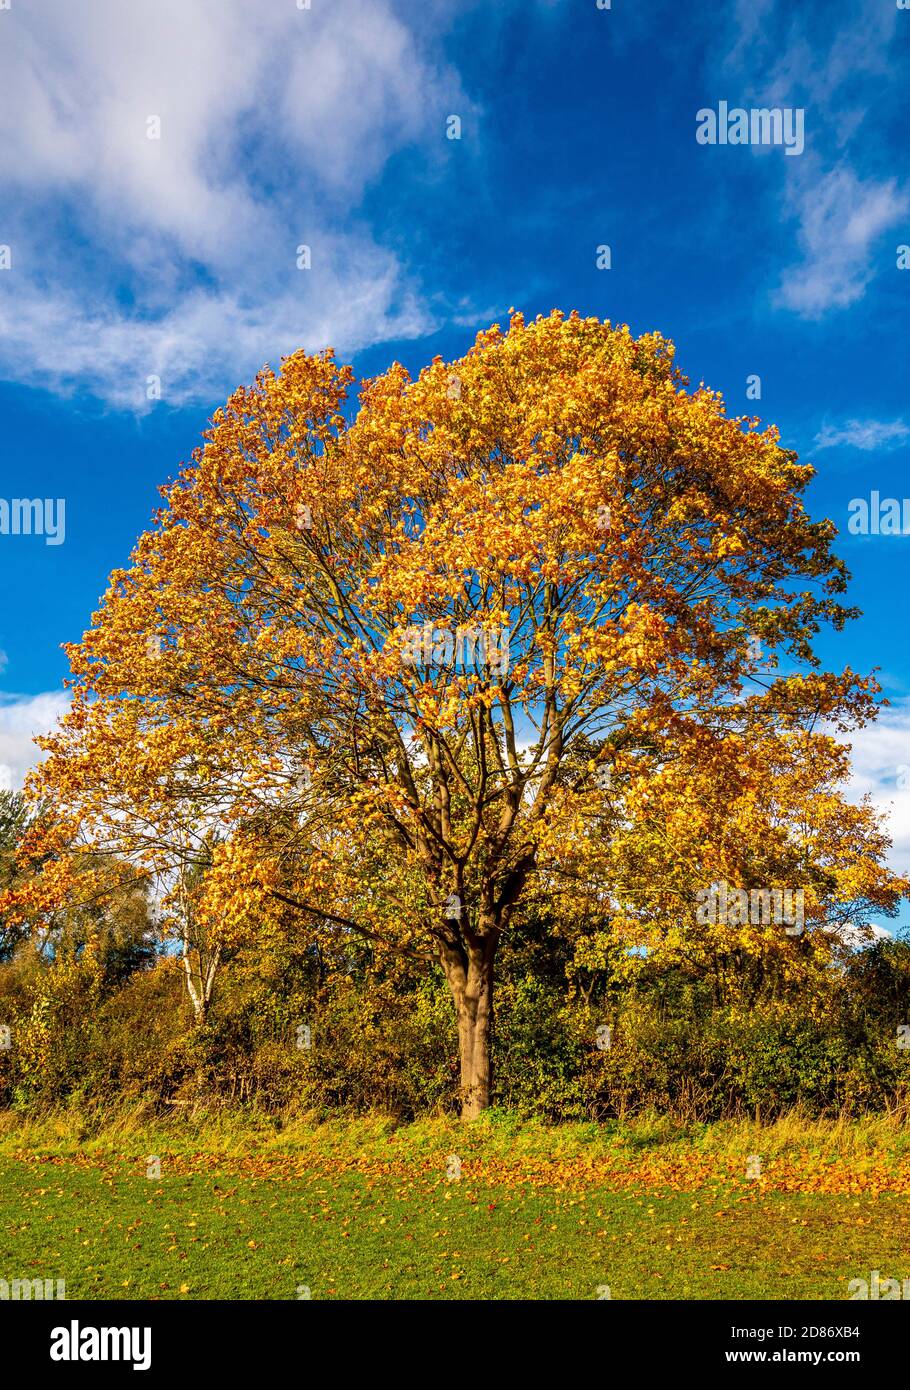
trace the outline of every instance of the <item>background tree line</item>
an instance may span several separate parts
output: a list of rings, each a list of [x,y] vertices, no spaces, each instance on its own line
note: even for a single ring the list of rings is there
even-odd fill
[[[404,1118],[458,1109],[460,1086],[454,1020],[444,975],[343,931],[320,943],[302,938],[293,911],[222,955],[205,1009],[192,991],[183,956],[207,949],[159,909],[139,876],[121,863],[96,864],[85,899],[50,917],[0,924],[0,1023],[9,1029],[10,1046],[0,1051],[0,1104],[26,1112],[61,1105],[91,1107],[144,1103],[159,1109],[251,1105],[279,1114],[295,1107],[319,1112],[384,1110]],[[620,951],[602,951],[606,920],[561,920],[545,903],[534,907],[520,935],[505,942],[494,1034],[494,1102],[551,1120],[627,1116],[654,1111],[696,1122],[745,1113],[770,1118],[797,1104],[813,1113],[862,1112],[904,1106],[910,1074],[908,1054],[899,1044],[899,1026],[910,1017],[910,945],[901,939],[869,941],[795,977],[758,956],[730,970],[719,949],[689,962],[638,957],[632,975]],[[15,855],[31,822],[22,795],[0,793],[0,869],[5,887],[24,872]]]

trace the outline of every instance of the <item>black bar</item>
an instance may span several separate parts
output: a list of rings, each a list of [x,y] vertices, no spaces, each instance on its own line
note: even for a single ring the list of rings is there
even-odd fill
[[[206,1302],[81,1301],[0,1303],[0,1331],[8,1354],[13,1345],[19,1373],[39,1371],[52,1382],[128,1375],[135,1383],[189,1374],[224,1375],[232,1385],[243,1375],[287,1376],[299,1385],[332,1374],[332,1363],[346,1379],[361,1361],[371,1378],[398,1365],[428,1378],[440,1352],[483,1343],[494,1365],[500,1351],[506,1367],[539,1352],[557,1365],[562,1358],[572,1381],[588,1360],[612,1376],[622,1364],[642,1376],[659,1373],[696,1377],[705,1371],[722,1371],[733,1380],[743,1370],[773,1375],[781,1365],[803,1366],[822,1383],[833,1367],[864,1377],[904,1363],[910,1320],[900,1303],[886,1308],[877,1302],[592,1301],[472,1303],[470,1321],[466,1304],[437,1301],[390,1303],[332,1301]],[[126,1360],[52,1360],[51,1345],[70,1351],[74,1323],[77,1349],[93,1351],[92,1329],[127,1329],[128,1344],[118,1332],[112,1343]],[[132,1354],[141,1362],[148,1352],[149,1369],[133,1369]]]

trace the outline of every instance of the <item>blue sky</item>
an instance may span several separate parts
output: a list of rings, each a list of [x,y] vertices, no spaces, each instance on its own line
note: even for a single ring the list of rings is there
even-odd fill
[[[893,0],[678,2],[663,0],[496,1],[364,0],[166,0],[145,7],[114,0],[15,0],[0,16],[0,247],[9,246],[9,269],[0,270],[0,401],[5,429],[0,496],[66,498],[65,543],[49,547],[40,537],[0,536],[0,579],[9,598],[0,615],[0,778],[15,784],[32,755],[28,738],[62,707],[63,641],[79,638],[113,567],[122,565],[157,503],[156,490],[189,456],[209,415],[236,384],[293,349],[333,346],[364,375],[399,359],[415,371],[436,353],[454,357],[513,305],[528,314],[573,308],[673,337],[683,371],[723,391],[731,413],[757,413],[818,468],[810,506],[836,520],[863,618],[819,648],[828,664],[879,669],[893,707],[856,741],[856,787],[891,807],[899,866],[910,866],[910,792],[897,786],[901,766],[910,765],[910,654],[902,623],[910,537],[846,534],[850,499],[909,495],[910,270],[898,270],[898,247],[910,242],[910,175],[906,126],[910,15]],[[695,113],[719,105],[803,110],[806,148],[698,144]],[[749,376],[761,377],[761,400],[746,398]],[[296,268],[299,245],[310,246],[311,269]],[[595,265],[601,244],[611,246],[611,269]],[[160,377],[161,399],[147,399],[148,378]],[[462,138],[446,138],[457,114]]]

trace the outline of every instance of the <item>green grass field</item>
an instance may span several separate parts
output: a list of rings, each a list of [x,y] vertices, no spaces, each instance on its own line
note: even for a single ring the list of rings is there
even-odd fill
[[[910,1276],[910,1202],[901,1186],[907,1176],[904,1130],[893,1126],[881,1133],[819,1127],[807,1134],[796,1124],[765,1131],[736,1126],[690,1133],[527,1127],[494,1119],[466,1130],[440,1122],[398,1129],[383,1123],[275,1128],[243,1124],[155,1127],[126,1124],[91,1135],[59,1123],[24,1130],[9,1121],[0,1141],[0,1279],[66,1279],[67,1298],[226,1299],[597,1299],[607,1286],[613,1299],[846,1298],[850,1278]],[[762,1181],[744,1179],[742,1156],[764,1152]],[[787,1190],[795,1175],[806,1174],[806,1185],[857,1190]],[[161,1177],[146,1177],[148,1158],[159,1157]]]

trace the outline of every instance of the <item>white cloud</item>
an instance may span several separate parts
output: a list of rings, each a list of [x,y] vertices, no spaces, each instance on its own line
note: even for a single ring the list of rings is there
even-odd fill
[[[841,928],[837,934],[846,945],[858,948],[862,948],[870,945],[877,940],[887,940],[892,938],[894,934],[894,927],[889,929],[873,922],[867,922],[860,925],[848,925]]]
[[[301,11],[291,0],[157,0],[153,6],[105,0],[64,7],[55,0],[33,0],[4,14],[0,66],[0,100],[5,136],[0,145],[0,186],[5,208],[3,241],[12,246],[12,269],[0,278],[0,369],[14,379],[61,389],[83,384],[114,405],[145,403],[145,376],[161,375],[166,401],[209,400],[292,347],[332,345],[349,352],[386,338],[427,332],[434,326],[398,253],[380,243],[358,209],[365,191],[392,155],[421,144],[427,159],[444,154],[444,115],[473,110],[454,71],[438,58],[432,25],[423,22],[419,37],[396,16],[391,0],[336,0]],[[296,246],[312,246],[312,270],[297,270]],[[148,118],[160,118],[161,139],[147,139]]]
[[[0,695],[0,790],[19,789],[25,774],[39,760],[40,754],[33,741],[36,735],[49,732],[68,708],[69,698],[62,692],[51,692],[30,696]]]
[[[846,307],[860,299],[877,270],[874,258],[875,243],[881,234],[904,217],[910,205],[907,194],[899,189],[895,181],[860,180],[850,167],[842,165],[817,178],[805,177],[789,190],[788,206],[799,222],[798,238],[803,258],[784,272],[776,296],[776,302],[806,318],[818,318],[829,309]]]
[[[886,421],[850,419],[838,426],[825,423],[813,442],[817,451],[835,447],[849,447],[867,451],[885,449],[898,446],[910,436],[910,427],[902,420]]]
[[[848,740],[852,747],[852,775],[847,793],[856,800],[867,793],[877,809],[884,813],[894,843],[890,859],[893,868],[901,872],[910,871],[910,703],[895,703],[883,710],[875,722],[850,734]]]
[[[29,385],[51,385],[61,393],[82,386],[114,406],[142,411],[148,407],[147,377],[160,377],[162,398],[173,405],[212,400],[266,363],[301,347],[314,351],[330,344],[341,354],[352,353],[367,342],[415,336],[430,330],[431,322],[412,290],[404,286],[393,256],[373,248],[353,248],[343,270],[331,266],[319,274],[289,270],[286,279],[297,278],[302,288],[296,293],[290,288],[261,300],[224,291],[194,291],[180,298],[174,307],[153,318],[127,317],[113,304],[85,305],[74,290],[51,297],[32,287],[15,299],[15,350],[21,355],[16,378]],[[330,239],[313,243],[314,266],[341,243]],[[293,249],[289,247],[288,261],[294,267]]]

